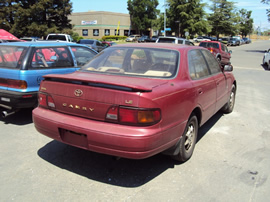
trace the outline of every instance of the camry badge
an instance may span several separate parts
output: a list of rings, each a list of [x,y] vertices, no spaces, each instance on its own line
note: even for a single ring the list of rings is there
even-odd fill
[[[76,89],[74,92],[75,96],[79,97],[83,95],[83,91],[79,89]]]

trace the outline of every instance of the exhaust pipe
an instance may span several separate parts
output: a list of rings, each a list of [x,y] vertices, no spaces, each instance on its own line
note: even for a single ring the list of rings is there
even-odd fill
[[[1,115],[3,119],[4,118],[5,118],[17,112],[13,110],[8,110],[6,111],[2,111]]]

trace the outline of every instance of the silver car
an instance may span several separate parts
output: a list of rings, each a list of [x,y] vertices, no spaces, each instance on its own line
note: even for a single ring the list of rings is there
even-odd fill
[[[157,43],[168,43],[181,44],[190,45],[194,46],[194,43],[188,40],[183,38],[173,37],[159,37],[156,42]]]

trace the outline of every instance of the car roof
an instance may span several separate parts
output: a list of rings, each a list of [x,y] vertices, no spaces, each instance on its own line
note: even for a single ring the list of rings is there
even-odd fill
[[[40,46],[44,47],[49,46],[47,47],[56,46],[70,46],[74,45],[79,46],[84,46],[85,48],[85,45],[81,45],[74,43],[59,41],[28,41],[30,42],[26,41],[28,42],[17,42],[1,43],[0,45],[16,46],[25,47],[36,46],[34,47]]]
[[[199,43],[220,43],[222,42],[216,41],[202,41]]]
[[[133,44],[119,44],[115,46],[111,46],[114,47],[122,47],[139,48],[154,48],[165,49],[181,51],[182,50],[198,49],[204,49],[204,48],[197,46],[193,46],[181,44],[163,43],[145,43],[147,44],[141,43],[135,43]]]
[[[188,39],[178,37],[166,36],[167,37],[161,36],[158,38],[166,38],[175,39],[186,40]]]

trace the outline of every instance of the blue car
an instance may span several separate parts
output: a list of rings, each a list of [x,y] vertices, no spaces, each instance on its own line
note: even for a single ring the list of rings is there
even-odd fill
[[[5,117],[16,112],[17,111],[22,108],[33,108],[37,106],[37,93],[39,89],[40,82],[43,80],[43,76],[49,74],[64,74],[74,72],[93,58],[98,53],[87,46],[73,43],[57,42],[47,42],[41,41],[39,42],[24,42],[2,43],[0,45],[0,106],[2,113],[2,117]]]

